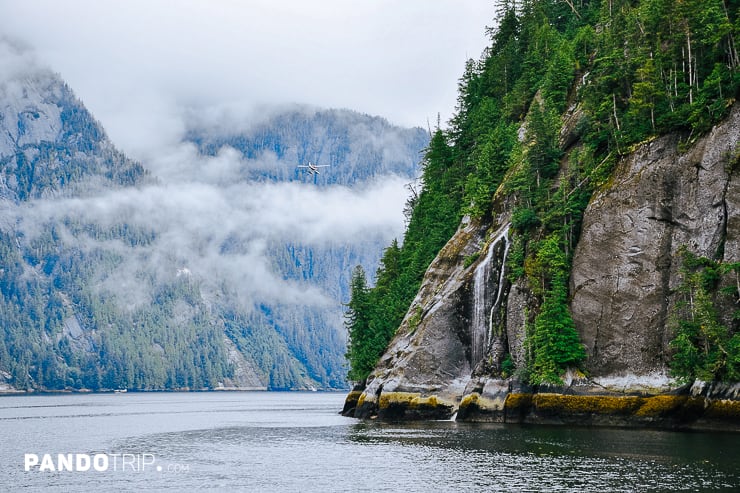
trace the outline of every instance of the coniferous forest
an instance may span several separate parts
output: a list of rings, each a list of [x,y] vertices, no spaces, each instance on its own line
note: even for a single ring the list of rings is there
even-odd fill
[[[342,388],[346,385],[341,303],[349,296],[349,270],[354,264],[374,265],[387,239],[375,232],[345,243],[326,232],[314,239],[291,231],[273,232],[274,221],[263,228],[248,208],[273,199],[268,190],[316,195],[326,202],[336,193],[343,203],[354,200],[350,186],[382,193],[371,185],[391,176],[398,188],[415,174],[420,154],[428,139],[423,129],[400,129],[382,119],[345,110],[321,110],[294,106],[251,124],[251,132],[231,126],[227,133],[194,125],[183,144],[197,150],[199,167],[178,169],[178,183],[168,182],[114,147],[100,124],[59,77],[49,71],[31,68],[23,77],[0,80],[0,378],[0,390],[137,390],[247,388],[271,389]],[[311,160],[331,163],[335,172],[312,177],[296,168],[297,163]],[[235,173],[226,181],[209,169],[206,163],[227,158]],[[299,293],[258,294],[272,282]],[[237,207],[223,209],[221,201],[238,186]],[[245,206],[241,198],[250,194],[266,194]],[[208,191],[207,201],[192,196],[193,190]],[[230,219],[224,225],[215,217]]]
[[[407,313],[427,267],[467,214],[474,220],[491,216],[497,189],[511,201],[512,250],[509,254],[509,279],[524,281],[536,298],[533,321],[526,330],[527,366],[516,370],[529,383],[559,382],[563,369],[576,366],[586,357],[568,308],[570,267],[583,216],[593,192],[608,182],[615,162],[639,144],[669,132],[680,135],[681,145],[687,147],[728,114],[740,87],[738,0],[503,0],[495,3],[496,17],[487,32],[491,44],[478,60],[469,60],[459,81],[457,112],[444,128],[438,125],[424,156],[422,179],[407,204],[408,225],[401,246],[396,241],[386,249],[371,286],[368,274],[358,267],[352,274],[352,296],[345,321],[350,334],[347,357],[351,365],[350,380],[364,382],[406,315],[412,328],[419,314]],[[722,251],[713,259],[686,258],[683,291],[686,300],[673,315],[675,329],[673,375],[679,377],[738,381],[740,365],[739,312],[729,325],[720,323],[715,302],[722,298],[737,302],[740,292],[735,286],[720,288],[721,274],[736,280],[740,264],[721,264]],[[501,372],[513,371],[505,361]],[[731,159],[734,172],[740,160]]]

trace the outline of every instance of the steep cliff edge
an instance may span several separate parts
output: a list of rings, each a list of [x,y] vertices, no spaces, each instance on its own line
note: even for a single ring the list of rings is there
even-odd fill
[[[737,262],[740,250],[738,143],[740,135],[740,105],[735,104],[728,118],[682,153],[678,134],[669,134],[638,146],[618,161],[609,181],[594,193],[586,211],[570,274],[570,310],[587,355],[581,371],[569,371],[562,385],[526,386],[516,374],[502,379],[502,358],[509,353],[514,366],[523,367],[533,294],[522,282],[510,283],[506,278],[510,212],[502,186],[496,194],[493,221],[465,221],[430,266],[419,291],[397,333],[364,386],[349,395],[344,413],[363,418],[376,415],[382,419],[459,419],[477,421],[533,422],[684,427],[717,427],[740,430],[740,384],[682,384],[668,376],[671,309],[674,305],[680,265],[678,250],[682,246],[697,255]],[[730,315],[729,310],[720,315],[726,320]]]
[[[608,187],[595,193],[586,211],[582,234],[575,253],[571,277],[571,311],[589,356],[586,367],[590,376],[605,378],[629,375],[665,375],[670,340],[669,317],[679,283],[679,247],[685,246],[696,255],[737,263],[740,253],[737,203],[739,178],[735,163],[740,139],[740,105],[736,105],[728,118],[683,154],[678,151],[677,135],[668,135],[643,145],[619,163]]]

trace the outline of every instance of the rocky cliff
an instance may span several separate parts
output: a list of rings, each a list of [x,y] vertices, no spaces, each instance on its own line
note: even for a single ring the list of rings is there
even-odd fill
[[[586,210],[570,274],[570,310],[588,357],[581,368],[565,374],[562,385],[526,386],[516,373],[503,379],[500,371],[503,355],[509,353],[515,367],[522,368],[526,355],[525,341],[535,296],[521,279],[511,283],[507,280],[510,209],[502,186],[495,195],[493,220],[465,221],[430,266],[421,287],[394,339],[365,383],[349,395],[343,412],[358,417],[377,416],[382,419],[449,419],[485,421],[647,425],[740,428],[740,384],[682,384],[669,376],[671,317],[679,281],[679,249],[683,246],[697,255],[737,262],[740,255],[739,176],[740,105],[735,104],[728,118],[686,149],[677,134],[670,134],[639,145],[617,162],[608,182],[594,193]],[[731,312],[728,308],[719,314],[728,322]]]
[[[729,118],[685,152],[679,152],[677,135],[668,135],[643,145],[620,162],[608,187],[595,193],[586,211],[582,235],[575,253],[571,278],[571,310],[589,355],[587,368],[590,375],[604,379],[631,375],[661,380],[665,374],[670,338],[669,317],[679,283],[678,248],[685,246],[696,255],[712,258],[721,258],[726,262],[737,262],[740,255],[738,213],[739,183],[736,161],[740,136],[740,106],[736,105]]]

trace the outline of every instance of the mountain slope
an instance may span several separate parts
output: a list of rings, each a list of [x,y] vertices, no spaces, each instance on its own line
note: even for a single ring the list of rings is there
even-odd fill
[[[102,128],[83,107],[66,84],[49,72],[39,70],[20,75],[14,79],[5,81],[0,88],[0,110],[2,130],[0,134],[0,164],[2,171],[0,178],[0,197],[8,200],[19,201],[59,196],[92,193],[100,186],[128,186],[142,183],[146,176],[144,167],[128,159],[111,144]]]
[[[415,177],[421,151],[428,142],[428,134],[420,128],[401,129],[390,124],[387,120],[347,110],[321,109],[295,105],[281,108],[279,114],[272,110],[246,124],[237,124],[227,127],[211,125],[204,128],[204,123],[193,123],[185,138],[195,143],[202,154],[214,156],[225,148],[235,149],[246,159],[256,162],[245,173],[244,180],[303,181],[306,173],[292,165],[310,162],[331,167],[316,175],[314,183],[319,186],[359,184],[379,175],[392,175]],[[270,166],[270,161],[286,163],[284,166]],[[263,164],[257,164],[258,158]]]
[[[277,123],[236,135],[244,155],[223,143],[206,143],[203,128],[199,140],[205,154],[191,153],[177,161],[173,174],[158,167],[154,175],[116,150],[101,127],[57,75],[31,66],[5,75],[0,85],[0,259],[0,387],[22,389],[191,389],[227,387],[283,389],[345,386],[344,350],[346,346],[341,303],[348,298],[349,271],[357,264],[373,266],[394,229],[386,213],[324,221],[326,209],[343,203],[348,214],[363,212],[373,201],[402,201],[403,183],[416,175],[416,157],[425,143],[424,131],[394,128],[382,120],[344,111],[295,110],[275,117]],[[282,139],[304,146],[317,145],[346,160],[334,163],[340,179],[355,184],[355,189],[339,185],[318,188],[295,172],[295,161],[281,161],[260,151],[266,142]],[[319,212],[291,209],[291,203],[320,203]],[[398,143],[395,155],[382,156],[386,140]],[[294,183],[279,183],[289,169]],[[365,228],[366,236],[358,237],[354,228]],[[269,134],[287,128],[295,133]],[[363,179],[351,178],[362,169]]]

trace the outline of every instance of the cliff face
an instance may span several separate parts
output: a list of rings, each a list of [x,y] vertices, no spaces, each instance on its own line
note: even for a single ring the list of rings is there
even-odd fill
[[[460,397],[476,363],[473,359],[473,337],[470,322],[471,285],[474,267],[465,268],[465,259],[479,251],[485,240],[486,227],[482,225],[464,224],[447,244],[427,270],[422,286],[395,337],[373,373],[369,376],[364,393],[360,398],[365,404],[358,408],[358,417],[365,417],[374,412],[378,402],[386,396],[403,395],[403,399],[416,399],[433,394],[441,405],[440,412],[449,416]]]
[[[740,136],[740,106],[736,105],[729,118],[684,153],[678,152],[678,138],[674,135],[668,135],[643,145],[619,164],[608,187],[594,195],[585,214],[583,231],[575,254],[571,276],[571,311],[588,354],[587,368],[590,375],[597,377],[628,375],[661,375],[665,373],[671,335],[668,318],[679,282],[678,250],[683,244],[697,255],[713,258],[723,249],[724,261],[738,262],[740,231],[738,227],[738,172],[731,174],[731,160],[736,158]]]
[[[740,252],[738,155],[740,131],[740,105],[736,105],[727,119],[682,153],[677,135],[668,135],[641,145],[618,162],[609,182],[594,194],[586,211],[570,277],[571,312],[588,357],[581,372],[569,372],[562,386],[526,387],[515,377],[504,379],[493,377],[506,352],[520,369],[525,361],[525,339],[533,295],[520,280],[511,285],[506,279],[509,211],[504,194],[497,193],[492,224],[465,221],[428,269],[419,292],[396,335],[363,389],[349,395],[344,412],[361,418],[373,415],[386,419],[449,418],[490,421],[573,422],[595,424],[642,424],[672,426],[704,425],[737,428],[740,415],[740,385],[682,386],[668,376],[671,332],[669,318],[679,280],[680,260],[677,253],[682,244],[697,255],[715,257],[720,251],[725,261],[737,262]]]

